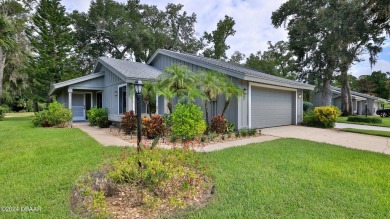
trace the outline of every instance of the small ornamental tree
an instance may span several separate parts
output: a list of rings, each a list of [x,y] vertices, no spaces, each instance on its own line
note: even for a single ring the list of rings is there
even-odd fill
[[[199,107],[194,104],[180,104],[179,102],[176,106],[171,116],[172,124],[171,132],[173,135],[181,138],[184,137],[188,139],[193,139],[198,136],[202,135],[205,130],[206,130],[206,126],[205,122],[203,118],[203,113],[200,107]]]

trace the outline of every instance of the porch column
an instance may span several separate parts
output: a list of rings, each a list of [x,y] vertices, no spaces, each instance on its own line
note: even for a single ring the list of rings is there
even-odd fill
[[[72,97],[73,89],[69,88],[68,91],[68,109],[72,109]]]
[[[159,114],[158,109],[158,99],[159,101],[158,97],[159,97],[157,93],[156,95],[156,113],[154,114]]]

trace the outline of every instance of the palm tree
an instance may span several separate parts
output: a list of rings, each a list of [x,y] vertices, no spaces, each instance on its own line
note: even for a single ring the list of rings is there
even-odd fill
[[[225,113],[230,103],[232,97],[236,97],[238,96],[245,95],[245,93],[242,89],[237,86],[231,81],[227,79],[225,82],[225,84],[223,87],[223,92],[225,95],[225,102],[223,110],[221,115],[224,116]]]
[[[158,94],[164,96],[164,98],[168,101],[167,105],[169,112],[170,115],[172,112],[172,99],[177,95],[168,87],[161,87],[160,85],[157,91]],[[158,101],[157,99],[156,101]]]
[[[152,112],[151,111],[150,103],[156,98],[156,87],[155,83],[148,81],[147,80],[144,84],[142,91],[143,100],[146,106],[146,110],[149,114],[151,117]]]
[[[209,126],[209,119],[208,104],[211,102],[216,100],[217,96],[223,93],[224,82],[227,80],[225,78],[226,76],[218,72],[212,71],[208,71],[204,72],[199,72],[198,74],[198,78],[201,89],[205,96],[204,103],[206,117],[206,121]]]
[[[166,68],[165,67],[164,73],[159,76],[159,87],[168,87],[172,92],[176,94],[178,98],[182,98],[184,96],[188,95],[188,91],[192,88],[196,87],[196,83],[195,74],[188,69],[187,66],[179,65],[173,65]]]

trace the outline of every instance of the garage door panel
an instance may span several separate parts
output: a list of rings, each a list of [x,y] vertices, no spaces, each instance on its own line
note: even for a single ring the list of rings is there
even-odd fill
[[[254,128],[259,128],[276,126],[287,125],[292,124],[293,118],[293,98],[295,93],[291,91],[279,90],[266,88],[256,87],[252,87],[251,98],[251,126]]]

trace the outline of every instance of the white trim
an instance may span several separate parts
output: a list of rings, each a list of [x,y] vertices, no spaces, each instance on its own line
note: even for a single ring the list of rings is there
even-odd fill
[[[295,106],[296,104],[295,112],[296,116],[295,125],[297,125],[298,119],[298,96],[298,89],[296,89],[284,87],[275,86],[266,84],[261,84],[250,82],[249,81],[248,88],[248,128],[252,128],[251,119],[252,115],[251,114],[251,107],[252,103],[251,102],[252,90],[252,86],[254,86],[264,88],[274,89],[279,90],[283,90],[295,92]]]
[[[119,100],[120,95],[119,88],[124,87],[126,87],[126,96],[127,94],[127,84],[120,84],[119,86],[118,84],[117,90],[118,94],[117,96],[118,104],[117,102],[118,109],[118,114],[120,115],[124,114],[124,111],[122,114],[119,112],[120,110],[120,106],[119,108],[120,102],[120,98]],[[126,102],[126,108],[128,104]]]
[[[89,80],[94,79],[105,75],[104,74],[103,72],[97,72],[99,73],[95,73],[87,75],[82,77],[76,78],[69,80],[53,84],[49,92],[49,95],[52,95],[56,89],[57,89],[75,84]]]
[[[293,91],[297,91],[298,90],[294,88],[282,87],[271,85],[265,84],[261,84],[250,82],[249,81],[249,86],[253,86],[267,88],[281,90]]]
[[[295,114],[296,116],[295,125],[299,124],[297,123],[298,121],[297,122],[298,118],[298,90],[296,90],[295,93],[296,94],[295,97],[295,106],[296,104],[295,110]]]
[[[155,114],[158,114],[158,107],[159,107],[158,103],[158,99],[159,95],[157,93],[156,95],[156,110]]]
[[[248,87],[248,128],[251,128],[251,116],[252,118],[251,112],[252,102],[251,104],[252,88],[252,84],[253,83],[249,82]]]

